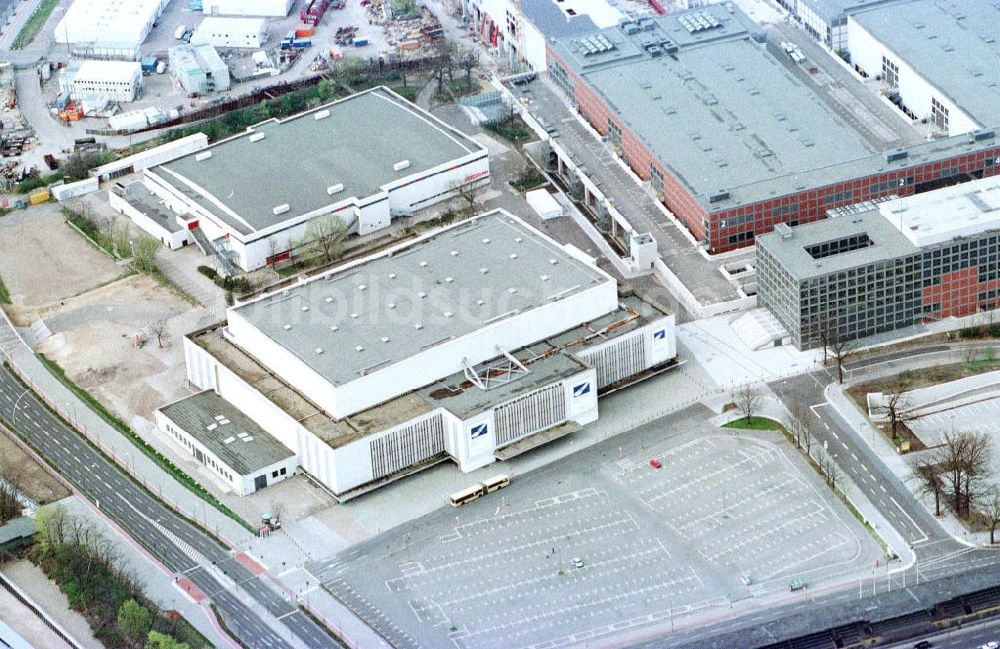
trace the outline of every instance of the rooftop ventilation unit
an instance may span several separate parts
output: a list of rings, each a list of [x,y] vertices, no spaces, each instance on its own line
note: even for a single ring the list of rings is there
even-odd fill
[[[326,118],[330,116],[330,111],[326,109],[314,113],[314,120],[320,120]]]
[[[449,254],[454,257],[457,256],[458,256],[459,252],[456,250],[452,250]]]
[[[786,223],[779,223],[774,226],[775,232],[779,233],[783,240],[791,239],[794,235],[792,228]]]
[[[973,141],[980,141],[994,138],[995,134],[995,129],[982,129],[974,132],[972,136]]]
[[[290,210],[290,205],[286,203],[287,204],[278,205],[271,210],[274,215],[280,215],[285,213]]]
[[[290,324],[285,324],[284,326],[283,324],[283,328],[285,331],[289,331],[292,328]]]
[[[266,134],[261,132],[257,132],[259,133],[254,133],[249,136],[249,142],[257,142],[265,138]]]
[[[489,269],[485,267],[481,267],[478,271],[482,274],[487,274],[489,271]]]
[[[353,319],[357,319],[359,316],[359,314],[355,312],[356,313],[351,313],[350,316]]]
[[[449,311],[444,311],[443,314],[445,318],[451,318],[453,315],[453,313]]]
[[[330,329],[331,332],[335,332],[339,330],[339,326],[335,325],[330,325],[329,329]]]
[[[711,203],[720,202],[729,199],[730,195],[729,191],[725,190],[719,190],[709,195],[709,202]]]
[[[360,352],[364,351],[364,347],[359,345],[355,347],[356,351]]]
[[[304,312],[308,312],[309,310],[309,306],[307,305],[305,305],[301,307],[301,311]]]
[[[884,157],[886,162],[893,162],[904,159],[908,156],[908,152],[902,149],[896,149],[885,152]]]
[[[386,337],[384,336],[380,338],[383,343],[387,343],[391,341],[390,340],[389,337]]]
[[[315,349],[315,353],[318,355],[323,353],[323,349],[319,347],[318,347],[316,348]]]
[[[344,187],[343,183],[339,183],[329,186],[326,190],[329,195],[333,195],[343,191]]]
[[[393,170],[398,172],[409,168],[411,164],[409,160],[403,160],[398,162],[393,165]]]
[[[329,297],[329,296],[325,298],[325,300],[327,303],[331,303],[334,301],[333,297]]]
[[[423,328],[423,325],[419,323],[416,323],[413,325],[415,330],[420,330]]]
[[[196,153],[195,160],[199,162],[207,160],[212,157],[212,151],[205,151],[197,154]]]

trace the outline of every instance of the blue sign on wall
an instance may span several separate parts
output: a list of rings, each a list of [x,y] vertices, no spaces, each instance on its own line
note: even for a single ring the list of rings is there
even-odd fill
[[[654,332],[653,335],[654,340],[656,340],[665,339],[666,335],[666,333],[665,329],[663,330],[659,330]]]
[[[580,397],[587,394],[591,392],[591,385],[589,381],[573,387],[573,397],[575,398]]]
[[[488,423],[482,423],[472,427],[470,431],[472,439],[475,439],[488,433]]]

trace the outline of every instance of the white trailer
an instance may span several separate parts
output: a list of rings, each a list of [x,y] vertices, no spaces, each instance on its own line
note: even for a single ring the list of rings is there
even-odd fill
[[[525,196],[528,203],[537,214],[544,220],[554,219],[564,215],[563,207],[556,200],[549,191],[543,188],[527,192]]]

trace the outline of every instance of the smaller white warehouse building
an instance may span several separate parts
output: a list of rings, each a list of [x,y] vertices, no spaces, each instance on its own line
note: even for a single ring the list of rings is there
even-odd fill
[[[234,16],[251,16],[282,17],[287,16],[295,0],[203,0],[203,12],[211,15]]]
[[[1000,12],[994,2],[986,0],[908,0],[852,13],[848,19],[848,38],[852,64],[870,77],[879,77],[885,92],[897,93],[902,108],[910,112],[915,120],[927,120],[940,136],[954,136],[1000,125],[1000,45],[996,42],[1000,29]]]
[[[266,21],[262,18],[243,18],[208,16],[198,26],[192,39],[192,43],[206,43],[218,48],[231,48],[258,49],[267,41]]]
[[[82,100],[87,97],[104,96],[112,101],[126,103],[134,101],[139,95],[142,83],[141,63],[124,61],[86,60],[84,61],[72,61],[61,71],[59,79],[60,93],[67,93],[75,100]]]
[[[176,45],[168,49],[168,57],[170,73],[175,82],[188,92],[199,95],[228,90],[231,85],[230,71],[213,46],[206,43]]]
[[[143,43],[167,4],[169,0],[74,0],[54,30],[54,39],[59,43],[104,45],[101,49],[114,50],[120,48],[126,51],[137,51],[138,46]]]
[[[344,500],[448,458],[465,473],[558,439],[597,419],[599,396],[668,369],[676,363],[674,318],[633,295],[619,295],[615,280],[575,247],[556,242],[507,212],[497,210],[431,233],[228,309],[228,322],[191,333],[184,342],[188,382],[199,390],[212,391],[236,406],[298,456],[303,469]]]
[[[155,412],[156,425],[171,439],[234,491],[237,495],[244,496],[286,479],[294,474],[299,465],[297,457],[250,418],[212,391],[205,391],[162,407]]]
[[[535,71],[544,71],[547,67],[546,43],[549,39],[584,34],[615,25],[626,16],[608,0],[460,0],[462,10],[477,32],[477,38],[484,44],[492,47],[505,54],[510,61],[527,64]]]
[[[463,187],[488,184],[490,174],[487,148],[386,88],[375,88],[283,120],[273,119],[248,128],[245,133],[223,140],[196,153],[144,170],[142,182],[174,224],[168,230],[150,225],[160,219],[132,218],[139,226],[164,243],[179,230],[187,231],[208,252],[209,245],[239,268],[248,272],[291,257],[312,219],[332,214],[345,220],[349,232],[364,235],[386,228],[395,219],[452,197]],[[131,215],[145,208],[137,201],[132,206]],[[118,196],[128,202],[129,195]]]

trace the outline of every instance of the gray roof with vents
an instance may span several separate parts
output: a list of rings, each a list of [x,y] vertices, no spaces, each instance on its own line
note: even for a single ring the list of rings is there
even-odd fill
[[[245,133],[157,167],[152,170],[242,234],[249,234],[340,202],[349,197],[365,198],[377,193],[385,184],[420,173],[477,151],[486,152],[481,145],[385,88],[376,88],[283,120],[270,120],[254,126]],[[343,191],[331,197],[326,188],[343,183]],[[408,159],[410,167],[394,172],[394,164]],[[275,216],[273,208],[287,204],[289,211]],[[251,134],[263,133],[265,138],[251,142]],[[315,119],[324,110],[331,114],[326,118]],[[211,158],[198,160],[210,152]]]
[[[266,468],[293,456],[292,452],[234,406],[213,391],[207,390],[162,407],[158,410],[179,428],[197,440],[224,463],[241,475],[248,475]]]
[[[366,371],[389,366],[444,341],[465,336],[487,325],[614,280],[603,272],[570,255],[564,248],[508,214],[495,210],[391,253],[270,295],[232,310],[334,384],[350,382]]]
[[[922,77],[952,100],[982,126],[1000,126],[1000,5],[994,0],[914,0],[896,5],[878,7],[854,14],[853,19],[915,70]]]
[[[871,6],[891,4],[901,0],[798,0],[799,8],[798,12],[800,16],[804,5],[829,25],[841,23],[846,16]]]

